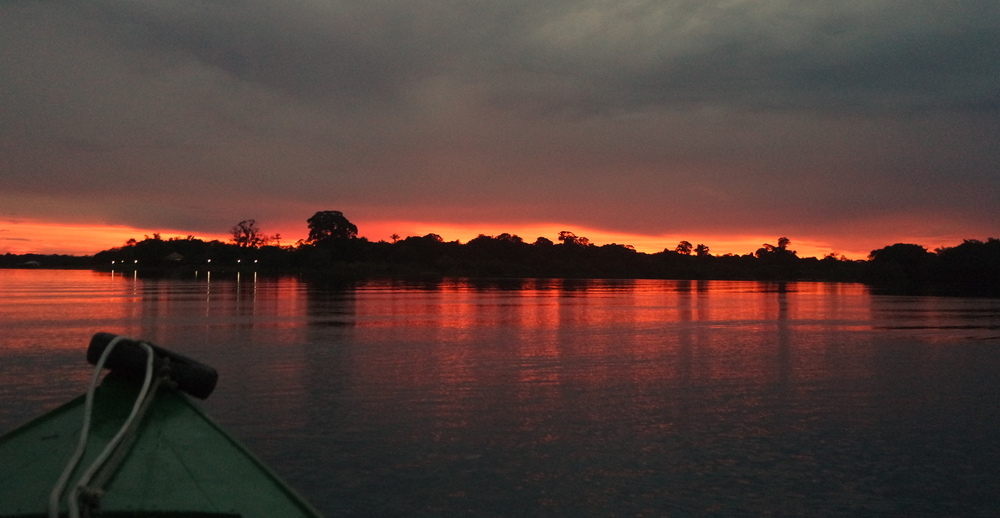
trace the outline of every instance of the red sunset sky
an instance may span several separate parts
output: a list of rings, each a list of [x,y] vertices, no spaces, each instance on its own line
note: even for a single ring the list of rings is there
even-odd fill
[[[854,4],[693,1],[594,4],[543,0],[531,3],[423,1],[398,3],[250,2],[238,13],[221,4],[18,2],[0,4],[0,252],[91,254],[149,234],[227,239],[230,226],[250,217],[288,244],[307,235],[305,220],[318,210],[341,210],[371,241],[434,232],[451,241],[510,231],[529,241],[567,229],[598,243],[629,244],[646,253],[674,247],[680,239],[709,245],[713,253],[746,253],[786,235],[801,257],[835,253],[862,259],[873,249],[904,241],[932,248],[1000,235],[1000,93],[1000,4],[981,0],[949,4],[879,0]]]

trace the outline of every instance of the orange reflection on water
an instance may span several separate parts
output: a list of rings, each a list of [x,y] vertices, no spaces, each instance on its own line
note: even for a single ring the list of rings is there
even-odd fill
[[[147,339],[217,366],[223,378],[220,388],[228,405],[259,405],[282,417],[280,427],[304,427],[312,418],[313,392],[334,382],[371,397],[372,404],[388,405],[387,412],[460,424],[471,409],[532,407],[523,426],[568,408],[593,418],[587,401],[611,390],[641,408],[680,393],[727,388],[728,393],[788,392],[808,381],[833,375],[821,348],[830,346],[828,332],[869,327],[871,318],[852,298],[867,295],[863,288],[848,285],[706,281],[563,280],[384,282],[334,284],[288,277],[253,283],[252,277],[215,276],[184,280],[156,280],[76,271],[69,287],[59,272],[25,272],[33,283],[50,282],[36,300],[2,306],[11,319],[36,326],[46,334],[45,312],[59,307],[60,331],[73,336],[41,338],[60,347],[82,347],[94,331],[109,331]],[[269,390],[252,403],[238,400],[249,371],[268,380]],[[16,282],[5,282],[6,296],[17,297]],[[684,401],[675,401],[671,412],[687,412]],[[32,347],[35,338],[6,347]],[[758,404],[748,399],[725,404]]]
[[[0,273],[3,281],[0,285],[0,295],[4,302],[0,307],[0,327],[17,326],[18,330],[5,333],[4,348],[12,349],[19,348],[54,349],[79,348],[84,351],[93,332],[112,327],[111,331],[121,332],[120,323],[132,320],[142,311],[136,305],[142,295],[133,287],[127,286],[122,289],[112,284],[119,281],[108,278],[107,273],[49,270],[5,270]]]
[[[359,357],[351,370],[375,390],[395,387],[400,393],[433,394],[440,406],[423,410],[443,419],[454,419],[482,404],[530,405],[541,414],[569,404],[586,414],[585,399],[605,391],[620,391],[636,401],[658,401],[675,389],[686,391],[713,386],[745,387],[748,394],[762,387],[772,391],[789,391],[792,383],[832,375],[822,356],[810,350],[810,326],[861,325],[869,316],[854,313],[859,305],[834,300],[838,297],[867,294],[863,289],[804,283],[781,284],[693,281],[530,281],[504,288],[460,281],[448,281],[436,286],[360,291],[358,297],[358,333],[377,335],[377,358]],[[834,323],[810,322],[824,310],[834,316]],[[482,390],[495,391],[495,397],[482,397]]]

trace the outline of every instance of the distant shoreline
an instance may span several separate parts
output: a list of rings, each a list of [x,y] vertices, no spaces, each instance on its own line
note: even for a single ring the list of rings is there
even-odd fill
[[[481,236],[467,243],[447,242],[433,234],[421,237],[411,237],[393,242],[371,242],[363,238],[337,238],[294,247],[252,246],[194,239],[169,239],[149,238],[88,256],[28,254],[7,254],[0,256],[0,268],[41,269],[82,269],[129,272],[142,277],[180,277],[208,271],[220,275],[255,272],[267,275],[296,275],[338,277],[348,279],[441,277],[483,279],[549,278],[560,279],[638,279],[857,282],[871,286],[878,292],[912,294],[964,294],[994,297],[1000,296],[1000,239],[968,240],[955,247],[929,251],[917,245],[899,243],[873,251],[865,262],[829,256],[822,259],[798,257],[786,238],[779,239],[778,246],[765,244],[753,254],[714,256],[683,241],[676,249],[650,254],[636,251],[625,245],[595,245],[574,236],[558,244],[543,239],[530,244],[513,235]]]
[[[863,284],[869,287],[874,295],[952,296],[990,298],[1000,298],[1000,286],[981,283],[866,279],[862,270],[853,278],[825,278],[805,277],[789,278],[738,276],[716,277],[672,277],[543,275],[535,276],[506,275],[485,275],[466,272],[449,272],[421,271],[403,268],[367,268],[360,266],[324,269],[289,268],[285,269],[265,268],[260,269],[227,267],[208,269],[199,269],[183,266],[168,268],[133,268],[115,269],[102,265],[61,265],[52,264],[38,266],[0,265],[0,270],[46,271],[73,270],[86,270],[115,274],[143,279],[206,279],[214,275],[215,280],[233,280],[239,275],[253,274],[266,278],[294,276],[306,279],[332,279],[346,282],[384,279],[433,281],[447,279],[466,279],[474,281],[501,281],[521,279],[612,280],[717,281],[734,281],[780,283],[814,282]]]

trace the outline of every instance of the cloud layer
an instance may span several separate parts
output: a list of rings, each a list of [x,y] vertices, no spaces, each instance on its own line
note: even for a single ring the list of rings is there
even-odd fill
[[[301,222],[316,210],[339,209],[355,219],[469,222],[563,222],[615,232],[662,234],[780,233],[805,236],[908,235],[984,237],[997,229],[996,208],[1000,203],[1000,42],[1000,4],[994,1],[736,1],[324,1],[12,1],[0,5],[0,166],[3,177],[0,217],[218,231],[241,219]]]

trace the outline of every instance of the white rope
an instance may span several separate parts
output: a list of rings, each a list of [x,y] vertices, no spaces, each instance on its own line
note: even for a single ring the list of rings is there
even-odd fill
[[[84,406],[84,418],[77,448],[49,496],[48,509],[48,518],[59,518],[59,500],[69,479],[83,455],[86,448],[90,428],[94,394],[100,374],[112,350],[124,337],[116,336],[105,348],[95,367],[87,393]],[[108,457],[130,426],[148,392],[153,375],[153,366],[154,354],[152,348],[147,344],[140,342],[140,344],[147,352],[146,376],[141,390],[133,406],[132,411],[119,431],[79,480],[67,497],[67,502],[71,518],[79,518],[78,494]]]
[[[139,345],[147,352],[146,374],[143,385],[133,405],[132,411],[119,430],[81,477],[67,497],[70,518],[79,518],[79,496],[97,471],[112,453],[130,428],[146,398],[153,378],[154,352],[148,344],[139,341]]]

